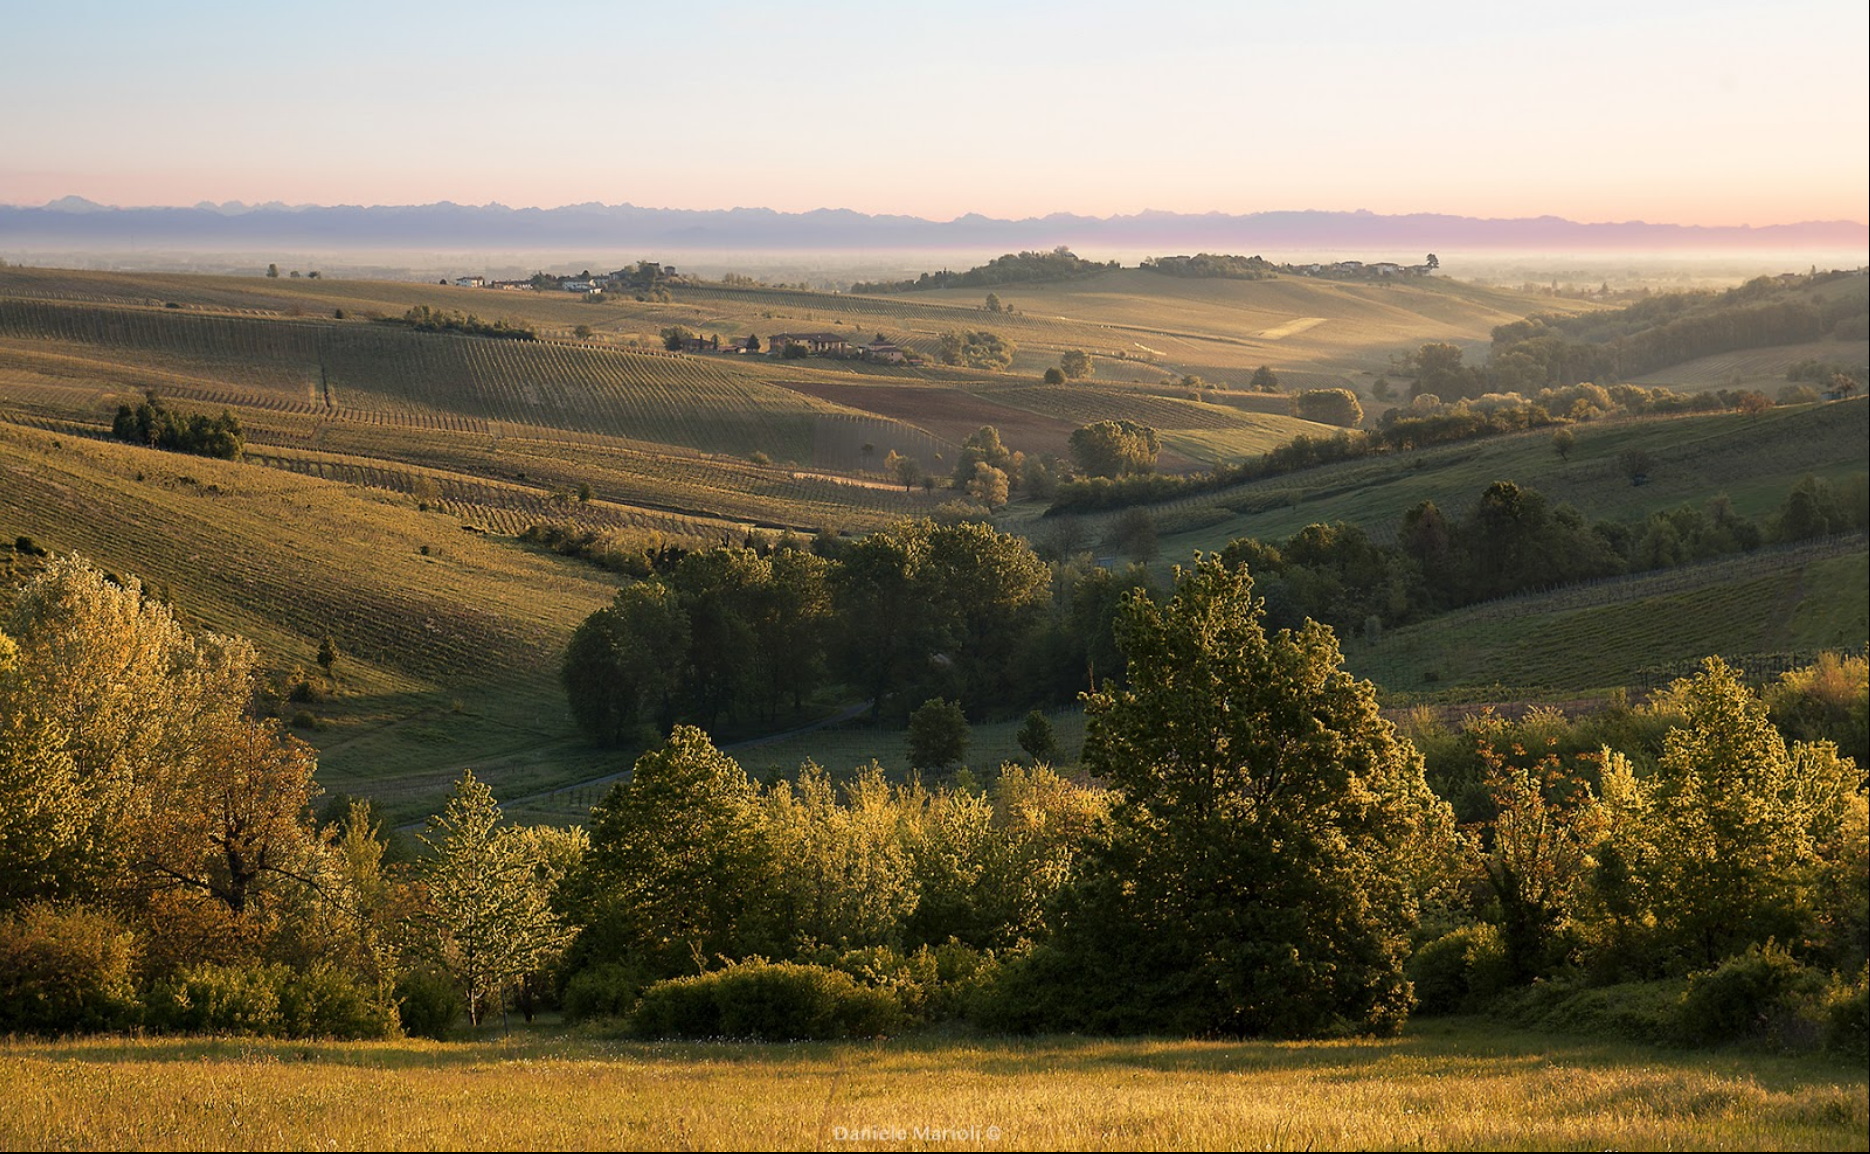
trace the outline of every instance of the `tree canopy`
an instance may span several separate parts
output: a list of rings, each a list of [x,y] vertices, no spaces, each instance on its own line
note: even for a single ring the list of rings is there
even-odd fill
[[[1160,449],[1160,443],[1154,428],[1126,420],[1114,421],[1106,420],[1074,430],[1069,441],[1072,457],[1082,472],[1091,477],[1115,477],[1153,472]]]
[[[1414,858],[1424,840],[1450,833],[1450,816],[1427,788],[1419,756],[1378,714],[1374,688],[1344,672],[1332,632],[1316,623],[1268,637],[1248,571],[1208,557],[1186,572],[1166,605],[1139,593],[1128,598],[1118,631],[1129,663],[1128,687],[1087,694],[1085,769],[1108,780],[1118,796],[1116,836],[1058,947],[1102,980],[1106,1022],[1171,1023],[1178,1029],[1235,1034],[1303,1034],[1342,1028],[1387,1032],[1400,1024],[1410,1001],[1402,969],[1416,909]]]

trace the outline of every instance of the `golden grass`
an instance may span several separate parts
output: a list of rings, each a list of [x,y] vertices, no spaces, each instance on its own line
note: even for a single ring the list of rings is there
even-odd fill
[[[1401,1039],[1305,1043],[1216,1043],[1139,1040],[916,1038],[874,1043],[784,1045],[624,1043],[586,1034],[547,1033],[479,1043],[295,1043],[253,1040],[96,1040],[0,1043],[0,1149],[555,1149],[578,1148],[723,1149],[957,1148],[962,1149],[1602,1149],[1606,1148],[1865,1149],[1866,1075],[1818,1060],[1684,1053],[1504,1031],[1488,1023],[1441,1021],[1413,1028]]]

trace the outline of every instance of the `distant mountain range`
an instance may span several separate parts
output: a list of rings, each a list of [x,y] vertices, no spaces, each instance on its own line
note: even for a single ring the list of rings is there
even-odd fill
[[[0,251],[45,248],[244,250],[281,246],[310,250],[567,249],[793,250],[1036,249],[1062,245],[1151,251],[1286,252],[1325,250],[1425,252],[1433,249],[1550,251],[1597,250],[1870,249],[1870,225],[1852,221],[1713,227],[1636,222],[1582,223],[1554,217],[1487,219],[1437,214],[1382,215],[1368,212],[1298,211],[1190,214],[1151,211],[1103,218],[1067,214],[1012,220],[969,214],[947,222],[829,208],[789,214],[768,209],[684,210],[590,203],[547,209],[446,203],[411,206],[305,206],[202,203],[193,207],[111,207],[68,196],[40,207],[0,206]]]

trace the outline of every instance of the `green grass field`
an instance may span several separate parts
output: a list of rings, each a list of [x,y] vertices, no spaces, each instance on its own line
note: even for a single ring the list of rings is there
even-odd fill
[[[0,1041],[0,1148],[11,1149],[1233,1149],[1605,1149],[1864,1150],[1869,1122],[1865,1072],[1828,1061],[1736,1053],[1691,1053],[1515,1031],[1488,1022],[1445,1019],[1412,1026],[1400,1038],[1297,1043],[923,1037],[846,1044],[637,1044],[587,1032],[532,1031],[471,1043],[96,1038],[70,1042]]]
[[[1870,605],[1870,571],[1862,536],[1839,541],[1725,559],[1702,565],[1476,606],[1390,632],[1374,644],[1357,638],[1345,641],[1346,668],[1381,685],[1390,696],[1437,692],[1452,686],[1501,687],[1496,699],[1571,695],[1644,685],[1646,671],[1689,663],[1709,655],[1728,656],[1858,650],[1868,636],[1865,607]]]
[[[1380,539],[1387,539],[1408,509],[1427,499],[1449,513],[1467,510],[1491,482],[1506,479],[1538,491],[1554,504],[1570,503],[1590,519],[1639,520],[1654,512],[1727,495],[1741,514],[1759,519],[1773,511],[1800,477],[1811,474],[1837,481],[1870,469],[1870,403],[1859,399],[1828,404],[1775,408],[1755,419],[1730,413],[1589,423],[1575,427],[1576,445],[1567,461],[1553,450],[1550,431],[1534,431],[1344,463],[1189,498],[1180,503],[1247,511],[1230,520],[1163,540],[1164,553],[1216,548],[1241,536],[1281,541],[1309,523],[1349,521]],[[1631,448],[1647,451],[1654,460],[1646,485],[1633,486],[1618,459]]]

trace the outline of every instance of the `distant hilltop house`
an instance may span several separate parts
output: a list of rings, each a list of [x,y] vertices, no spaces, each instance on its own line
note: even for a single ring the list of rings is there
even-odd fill
[[[1381,276],[1393,276],[1400,275],[1403,271],[1403,266],[1390,262],[1374,262],[1364,267],[1367,274]]]
[[[563,291],[578,294],[588,294],[603,291],[597,284],[589,280],[567,280],[560,283]]]
[[[528,280],[494,280],[477,287],[485,287],[497,290],[510,291],[529,291],[533,289],[532,283]]]
[[[787,333],[775,334],[768,340],[767,355],[784,356],[790,347],[799,346],[806,351],[802,354],[791,355],[833,356],[842,357],[851,355],[852,349],[848,339],[843,334],[819,332],[815,333]]]
[[[864,360],[878,363],[893,364],[902,364],[908,362],[910,355],[909,350],[890,342],[879,339],[861,347],[861,355]]]
[[[479,276],[462,276],[454,279],[453,283],[455,287],[476,288],[485,287],[485,279]]]

